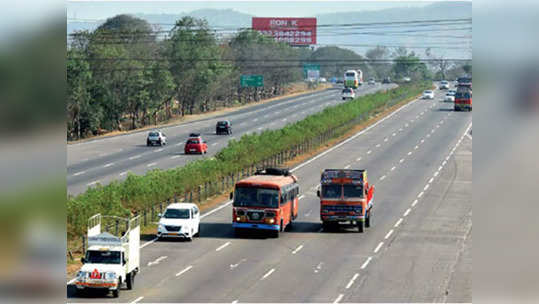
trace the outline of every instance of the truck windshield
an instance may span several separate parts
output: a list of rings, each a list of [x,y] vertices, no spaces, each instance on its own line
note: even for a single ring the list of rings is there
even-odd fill
[[[356,198],[363,197],[363,187],[360,183],[359,185],[346,184],[344,185],[343,186],[343,190],[344,198]]]
[[[94,264],[120,264],[121,262],[121,252],[119,251],[100,251],[90,250],[92,251],[87,251],[86,255],[86,259],[87,263]]]
[[[275,189],[270,189],[250,187],[237,187],[235,191],[234,200],[234,206],[239,207],[256,207],[279,208],[279,191]]]
[[[175,219],[188,219],[190,218],[190,214],[189,209],[174,209],[170,208],[172,209],[168,209],[165,211],[164,218]]]
[[[341,185],[337,184],[333,185],[323,185],[322,188],[322,197],[325,198],[339,198],[341,197],[342,187]]]

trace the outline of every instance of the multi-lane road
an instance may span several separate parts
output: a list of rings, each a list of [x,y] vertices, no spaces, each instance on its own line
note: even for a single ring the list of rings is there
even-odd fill
[[[341,98],[341,90],[338,86],[327,90],[281,99],[206,119],[196,121],[160,129],[167,135],[168,145],[161,147],[146,147],[146,141],[147,131],[112,137],[97,139],[85,142],[67,145],[67,179],[68,193],[74,195],[78,194],[99,183],[103,185],[107,184],[113,180],[123,180],[129,171],[139,175],[156,168],[167,169],[185,165],[187,162],[204,157],[210,157],[224,147],[230,139],[239,139],[243,134],[281,128],[288,123],[300,120],[327,107],[343,102]],[[205,156],[189,155],[183,155],[183,148],[189,133],[200,133],[208,143],[209,151]],[[215,125],[217,120],[229,119],[233,127],[233,136],[215,135]],[[363,95],[394,87],[395,85],[376,84],[359,87],[357,95]]]
[[[416,100],[343,142],[293,168],[301,183],[299,216],[290,232],[285,232],[277,239],[258,236],[235,238],[231,225],[231,207],[229,201],[202,216],[200,237],[192,242],[146,240],[141,251],[141,271],[132,290],[123,290],[119,299],[105,298],[102,294],[78,299],[71,284],[67,289],[68,301],[75,302],[334,302],[471,302],[471,209],[472,153],[471,112],[452,112],[452,104],[442,102],[443,93],[437,90],[435,100]],[[329,168],[366,168],[370,182],[376,186],[373,226],[361,234],[354,231],[327,232],[322,230],[319,218],[319,202],[316,191],[321,170]],[[330,91],[317,96],[335,99]],[[255,116],[262,119],[264,111]],[[299,112],[312,106],[304,105]]]

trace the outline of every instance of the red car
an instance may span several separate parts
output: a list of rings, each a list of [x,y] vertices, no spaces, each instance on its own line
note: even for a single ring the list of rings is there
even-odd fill
[[[200,134],[192,133],[186,142],[184,150],[185,154],[189,154],[196,153],[203,154],[207,153],[208,147],[206,141],[201,138]]]

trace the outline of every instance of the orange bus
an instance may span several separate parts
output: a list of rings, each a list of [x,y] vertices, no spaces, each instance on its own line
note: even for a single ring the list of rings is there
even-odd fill
[[[290,228],[293,221],[298,216],[298,207],[299,185],[296,177],[290,174],[287,169],[267,168],[265,170],[257,171],[254,175],[239,181],[235,185],[235,190],[230,195],[233,200],[233,212],[232,216],[234,229],[236,233],[246,229],[254,229],[271,231],[276,238],[286,228]]]

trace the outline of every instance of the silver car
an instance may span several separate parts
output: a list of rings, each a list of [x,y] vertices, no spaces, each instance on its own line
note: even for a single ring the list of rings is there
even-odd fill
[[[167,141],[166,135],[160,131],[152,131],[148,133],[147,142],[147,146],[160,145],[158,146],[166,145]]]

